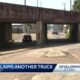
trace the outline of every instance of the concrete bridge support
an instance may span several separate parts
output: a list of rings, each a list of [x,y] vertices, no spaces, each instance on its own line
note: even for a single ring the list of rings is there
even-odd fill
[[[47,24],[46,24],[41,21],[37,21],[36,26],[36,35],[37,45],[41,45],[46,43],[47,37]]]
[[[80,24],[78,24],[78,42],[80,42]]]
[[[12,41],[12,30],[11,23],[0,23],[0,47],[3,46],[7,45],[8,44],[11,39]]]
[[[80,28],[79,24],[71,24],[71,32],[70,30],[71,34],[70,32],[70,38],[72,42],[80,42]]]

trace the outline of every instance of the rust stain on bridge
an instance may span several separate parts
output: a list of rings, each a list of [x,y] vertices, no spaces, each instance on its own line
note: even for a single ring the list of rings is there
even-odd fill
[[[74,12],[70,11],[72,12],[59,10],[44,8],[40,8],[28,6],[20,5],[11,4],[5,3],[0,3],[0,22],[7,22],[16,23],[14,22],[19,23],[26,23],[24,22],[28,23],[27,22],[35,23],[36,21],[40,21],[40,20],[46,23],[79,23],[80,21],[80,13],[78,12]]]

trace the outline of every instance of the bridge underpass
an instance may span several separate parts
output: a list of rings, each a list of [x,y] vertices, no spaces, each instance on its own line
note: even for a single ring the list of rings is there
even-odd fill
[[[12,31],[11,27],[12,28],[11,24],[14,23],[35,23],[36,25],[35,24],[36,28],[36,40],[38,45],[44,44],[46,42],[47,38],[47,24],[71,24],[72,26],[72,30],[71,34],[72,33],[70,37],[71,37],[71,40],[74,40],[78,42],[80,41],[80,35],[79,37],[80,31],[79,27],[80,19],[80,13],[78,12],[73,12],[58,10],[43,8],[32,7],[30,6],[17,5],[5,3],[0,3],[0,33],[1,31],[0,36],[0,42],[1,46],[4,45],[8,44],[12,39]]]
[[[1,37],[0,37],[1,39],[0,39],[0,44],[1,46],[8,45],[12,39],[12,26],[11,26],[11,23],[5,23],[5,24],[4,23],[0,23],[0,25],[1,27],[0,27],[1,29],[0,29],[1,31],[0,32],[3,32],[0,34]],[[36,42],[37,42],[37,45],[45,44],[48,41],[48,38],[47,38],[47,24],[41,24],[41,23],[36,24],[36,26],[38,25],[38,28],[36,27]],[[73,24],[71,25],[71,34],[69,38],[71,42],[79,42],[80,41],[80,37],[79,37],[79,25],[78,24],[75,24],[73,25]],[[4,32],[4,33],[3,33]]]
[[[40,28],[37,28],[36,32],[37,30],[37,40],[38,42],[36,43],[40,44],[44,44],[47,40],[48,39],[47,36],[47,24],[44,23],[39,21],[37,24],[39,27]],[[67,39],[71,42],[80,42],[80,35],[79,37],[80,33],[80,28],[79,24],[75,23],[76,24],[72,23],[74,24],[68,24],[70,27],[69,38]],[[58,23],[57,22],[57,24],[58,24]]]

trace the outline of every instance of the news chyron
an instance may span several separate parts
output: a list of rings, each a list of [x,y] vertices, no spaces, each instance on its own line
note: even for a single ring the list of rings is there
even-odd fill
[[[25,73],[30,72],[42,72],[40,73],[44,72],[46,73],[47,72],[80,72],[80,64],[0,64],[0,72],[7,72],[5,73],[10,72],[15,72],[13,73],[20,72],[18,73],[22,72],[20,73],[25,72],[27,72]]]

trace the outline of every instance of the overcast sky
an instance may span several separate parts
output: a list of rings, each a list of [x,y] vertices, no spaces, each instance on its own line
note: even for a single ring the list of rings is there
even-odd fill
[[[65,5],[66,10],[70,10],[70,0],[38,0],[38,5],[43,7],[50,8],[59,9],[63,10],[64,8],[64,3]],[[20,4],[24,4],[24,0],[0,0],[0,2],[4,2],[13,3]],[[36,6],[37,4],[37,0],[26,0],[26,4],[32,6]],[[75,0],[72,0],[72,5],[74,1]]]

